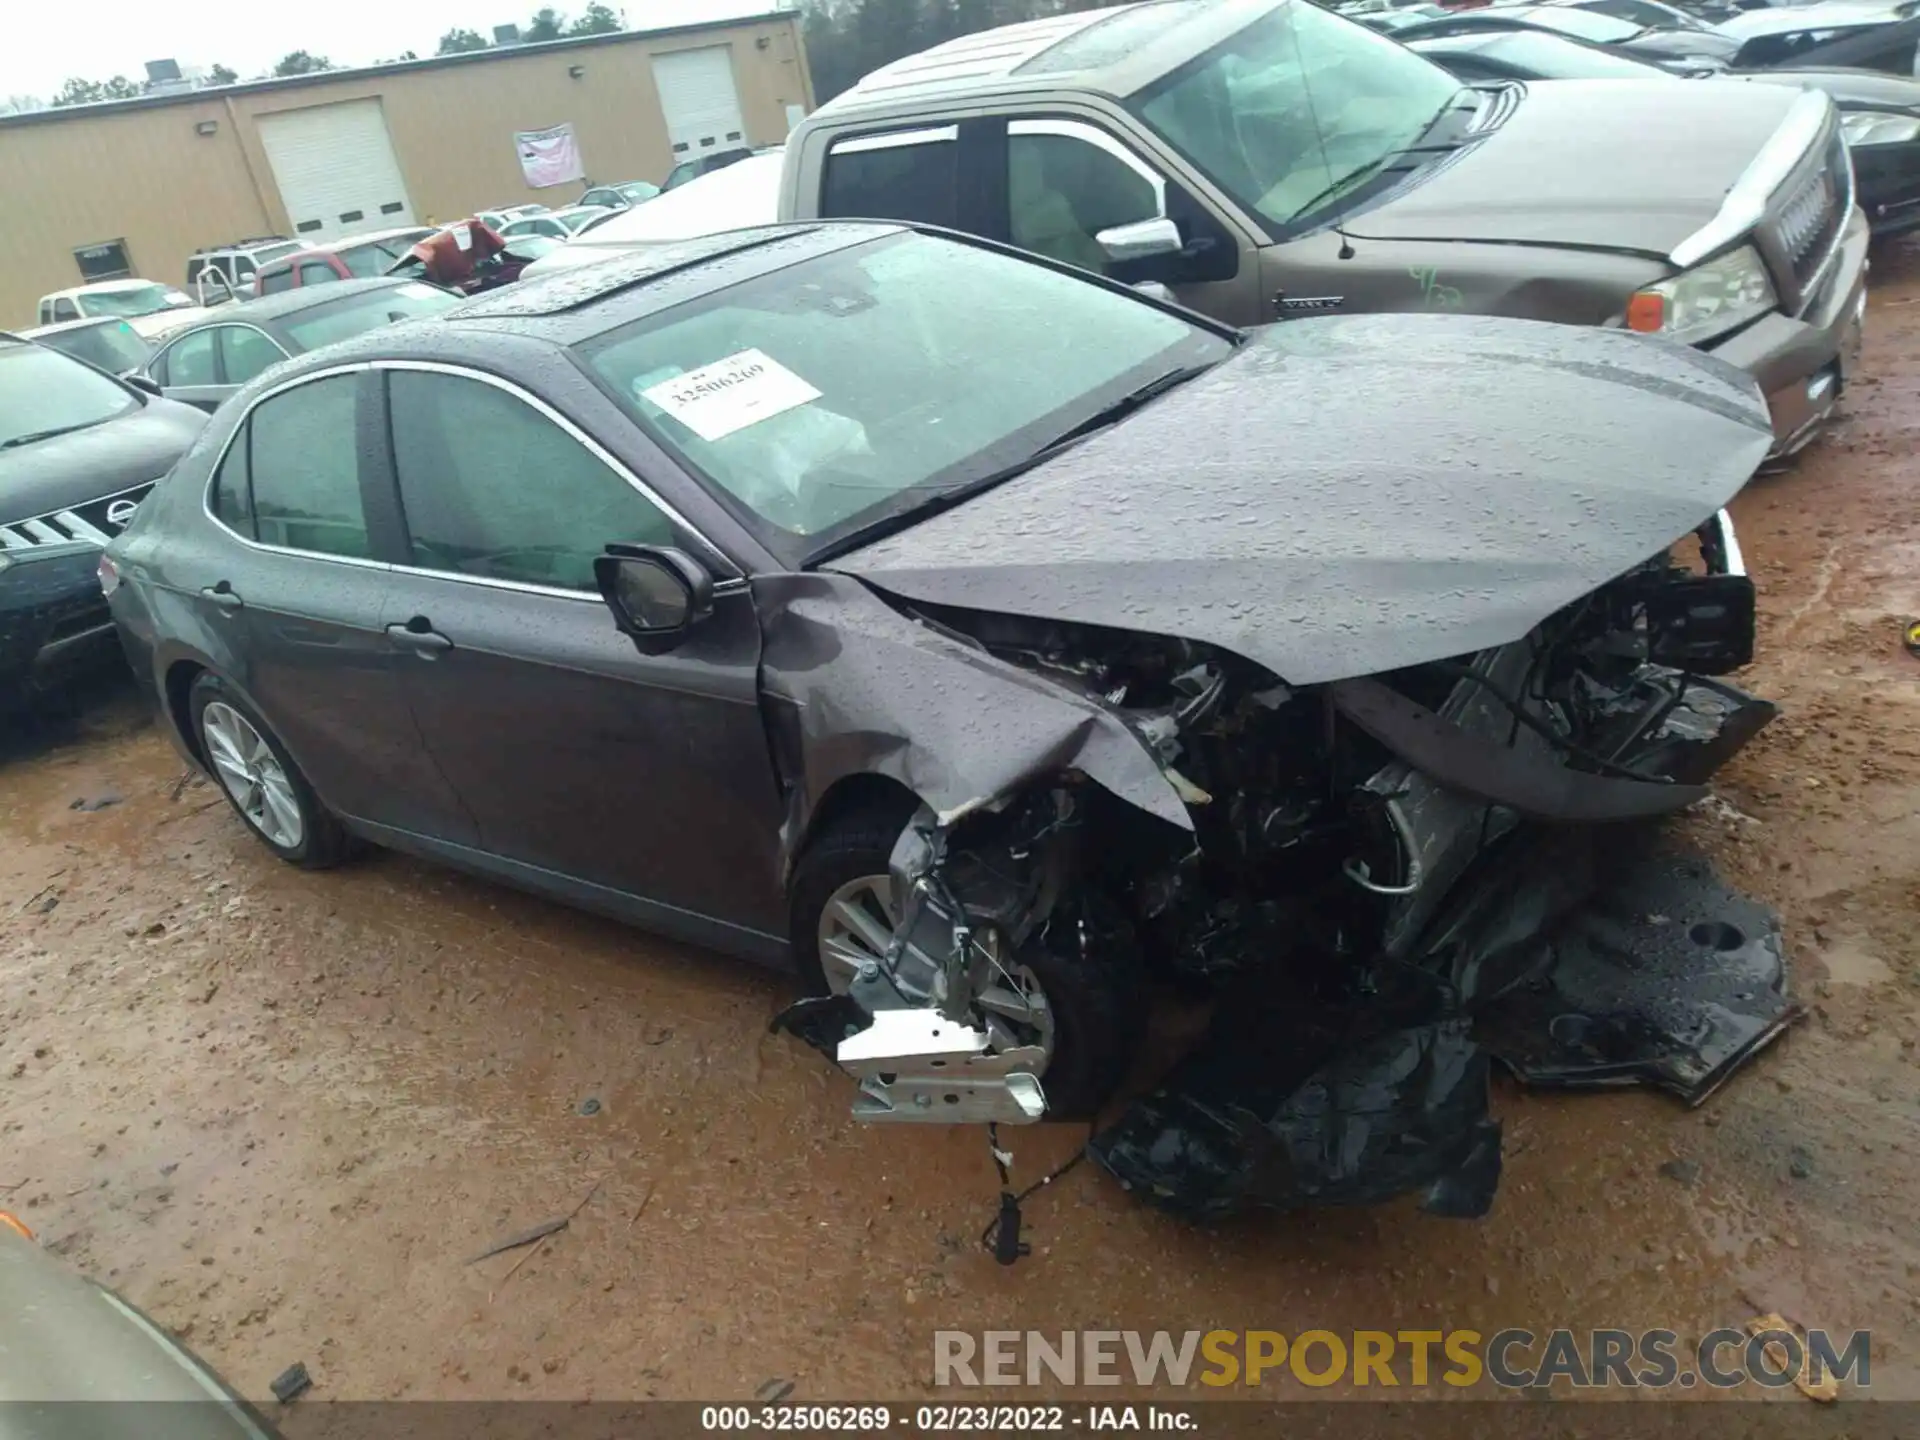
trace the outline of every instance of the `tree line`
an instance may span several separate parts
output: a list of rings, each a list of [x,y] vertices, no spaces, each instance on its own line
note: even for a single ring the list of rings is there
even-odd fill
[[[956,37],[1004,25],[1102,7],[1118,0],[807,0],[803,9],[803,31],[816,97],[825,102],[877,67]]]
[[[542,7],[520,28],[519,43],[530,43],[570,37],[616,33],[625,28],[623,14],[600,0],[594,0],[573,18],[551,7]],[[66,81],[51,103],[57,107],[134,98],[153,92],[151,82],[131,80],[122,74],[101,82],[74,76]],[[330,58],[302,49],[286,54],[266,72],[248,78],[254,80],[305,75],[340,68]],[[454,28],[440,38],[435,55],[450,55],[492,48],[493,42],[472,29]],[[239,73],[221,63],[208,66],[203,83],[207,86],[224,86],[240,82]],[[421,57],[410,49],[378,63],[415,60]],[[25,108],[16,101],[14,108]]]

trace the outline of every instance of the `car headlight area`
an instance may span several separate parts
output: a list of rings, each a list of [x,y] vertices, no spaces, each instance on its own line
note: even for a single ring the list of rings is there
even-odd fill
[[[1630,299],[1626,313],[1627,326],[1636,332],[1662,335],[1685,344],[1698,344],[1714,339],[1772,310],[1778,304],[1773,284],[1756,250],[1745,246],[1637,291]]]
[[[1920,138],[1920,117],[1890,112],[1874,111],[1848,111],[1841,115],[1841,131],[1846,144],[1851,148],[1910,142]]]

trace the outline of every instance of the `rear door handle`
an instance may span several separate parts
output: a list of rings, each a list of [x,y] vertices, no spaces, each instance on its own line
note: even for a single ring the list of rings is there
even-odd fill
[[[427,658],[452,648],[452,641],[445,635],[431,629],[423,619],[401,624],[391,624],[385,627],[387,635],[397,645],[421,654]]]
[[[225,580],[215,585],[203,588],[200,592],[203,597],[222,610],[232,612],[242,609],[244,602]]]

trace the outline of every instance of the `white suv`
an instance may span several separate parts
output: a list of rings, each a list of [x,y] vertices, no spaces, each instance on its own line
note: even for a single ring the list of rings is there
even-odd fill
[[[227,246],[197,251],[188,262],[186,273],[186,287],[205,303],[216,295],[201,295],[203,277],[219,275],[234,296],[252,295],[258,268],[307,247],[305,242],[275,236],[250,238]]]

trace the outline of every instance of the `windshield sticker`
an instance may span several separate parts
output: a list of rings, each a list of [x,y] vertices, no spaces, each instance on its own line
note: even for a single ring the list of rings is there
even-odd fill
[[[746,349],[643,390],[640,397],[690,428],[700,439],[711,442],[820,398],[819,390],[757,349]]]

